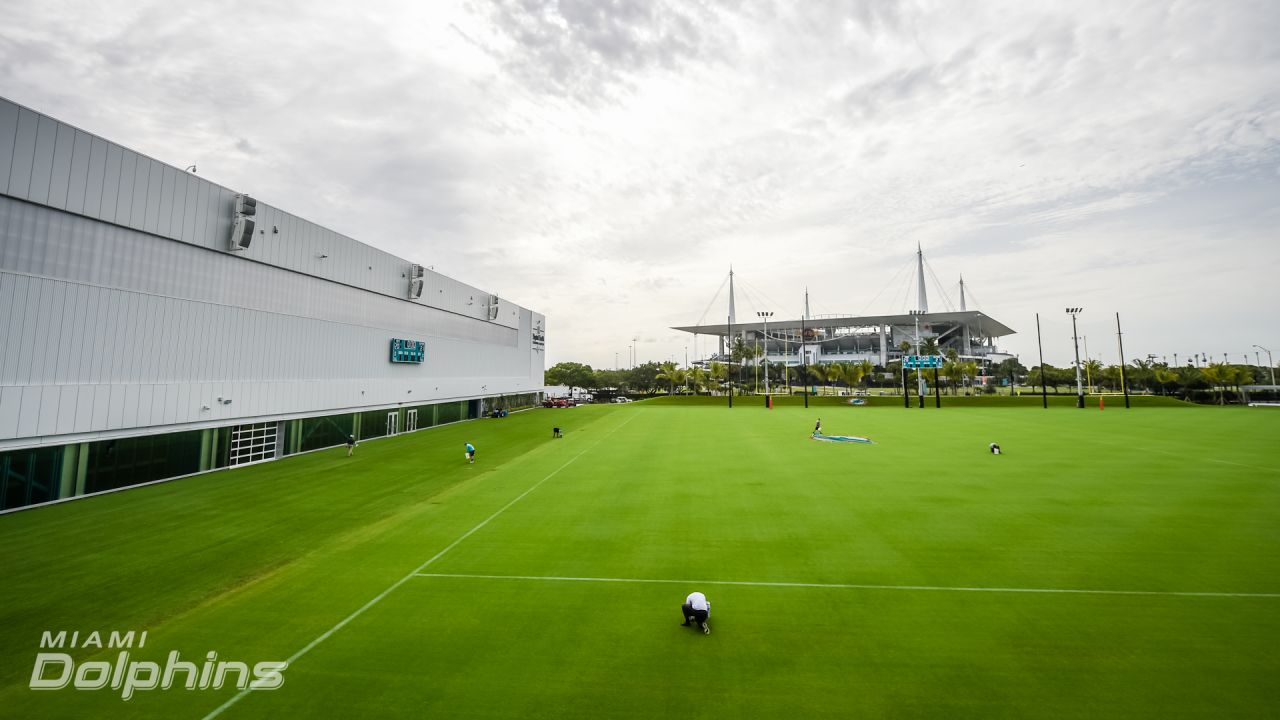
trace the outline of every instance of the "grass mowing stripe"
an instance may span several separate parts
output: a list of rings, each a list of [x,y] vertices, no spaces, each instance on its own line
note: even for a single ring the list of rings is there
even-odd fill
[[[1112,447],[1126,448],[1143,452],[1151,452],[1191,461],[1211,462],[1271,473],[1280,473],[1280,468],[1255,465],[1214,458],[1208,458],[1147,446],[1135,448],[1131,446],[1096,438],[1088,439],[1095,443]]]
[[[637,416],[633,414],[607,433],[589,447],[584,449],[458,538],[436,554],[363,605],[285,660],[287,665],[291,665],[336,632],[379,602],[392,592],[472,535],[487,525],[493,520],[585,454],[596,447],[615,432],[631,422]],[[242,690],[205,716],[203,720],[211,720],[232,706],[255,689],[254,683]]]
[[[1280,598],[1280,593],[1251,593],[1081,589],[938,586],[783,582],[621,578],[504,575],[436,573],[416,572],[415,577],[511,580],[528,580],[584,582],[715,585],[793,588],[849,589],[951,592],[1023,593],[1032,594],[1069,594],[1147,596],[1250,598]]]

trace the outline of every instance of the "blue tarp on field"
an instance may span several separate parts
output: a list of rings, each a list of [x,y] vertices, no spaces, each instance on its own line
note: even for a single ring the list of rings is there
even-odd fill
[[[868,444],[875,444],[870,439],[856,436],[826,435],[814,433],[812,439],[831,442],[848,442]]]

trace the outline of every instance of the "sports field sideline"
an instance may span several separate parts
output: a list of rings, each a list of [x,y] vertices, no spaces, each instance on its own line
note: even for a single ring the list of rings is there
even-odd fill
[[[1280,710],[1280,411],[1165,406],[1095,409],[1038,408],[775,407],[648,401],[631,405],[530,411],[502,419],[461,423],[363,444],[350,459],[344,447],[0,517],[0,717],[512,717],[579,718],[974,717],[1264,717]],[[118,660],[119,648],[40,649],[42,632],[147,631],[126,660],[163,663],[173,650],[185,661],[289,661],[278,690],[144,688],[125,701],[119,688],[29,690],[38,652],[64,652],[77,663]],[[679,603],[695,589],[713,601],[709,637],[680,626]],[[808,435],[820,416],[826,433],[866,436],[873,445],[813,442]],[[468,440],[479,448],[474,466],[462,458]]]

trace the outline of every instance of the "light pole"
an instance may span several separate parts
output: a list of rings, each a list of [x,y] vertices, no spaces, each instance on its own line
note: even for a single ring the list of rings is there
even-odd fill
[[[921,368],[917,367],[916,373],[917,377],[917,391],[920,409],[924,407],[924,377]],[[921,352],[920,347],[919,318],[919,314],[917,310],[914,317],[915,335],[915,353],[918,358]]]
[[[1271,378],[1271,384],[1276,386],[1275,373],[1275,366],[1272,357],[1271,351],[1259,345],[1256,344],[1253,346],[1267,353],[1268,357],[1268,362]]]
[[[764,342],[764,355],[766,396],[770,395],[770,388],[768,354],[768,342],[767,323],[769,318],[773,315],[773,311],[757,311],[757,315],[762,318],[763,322]]]
[[[1084,393],[1079,351],[1079,336],[1077,330],[1077,315],[1084,310],[1080,307],[1068,307],[1065,312],[1071,316],[1073,327],[1073,341],[1075,356],[1077,391],[1077,407],[1081,409],[1085,408],[1084,397]]]

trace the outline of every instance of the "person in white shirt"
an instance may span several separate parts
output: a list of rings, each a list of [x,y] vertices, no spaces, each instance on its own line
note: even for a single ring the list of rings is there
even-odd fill
[[[703,593],[695,591],[687,597],[682,607],[682,613],[685,620],[681,625],[687,627],[691,625],[701,628],[704,634],[710,634],[710,629],[707,621],[709,616],[710,604],[706,597]]]

